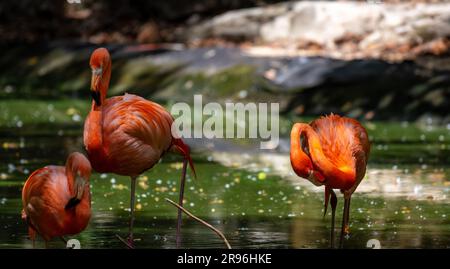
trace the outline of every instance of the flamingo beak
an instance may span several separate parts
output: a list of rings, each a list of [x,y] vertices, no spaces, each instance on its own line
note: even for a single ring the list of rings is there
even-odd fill
[[[310,170],[309,173],[309,175],[307,179],[314,184],[314,185],[319,186],[323,185],[325,181],[325,179],[319,172],[312,170]]]
[[[75,184],[76,190],[76,198],[79,200],[81,200],[83,196],[85,188],[87,182],[83,177],[79,176],[77,176]]]
[[[91,88],[91,94],[97,106],[99,106],[101,105],[101,101],[100,94],[99,85],[101,81],[102,75],[102,69],[101,67],[99,68],[94,68],[92,69]]]
[[[66,203],[65,209],[69,209],[76,206],[76,205],[80,203],[84,193],[85,187],[87,183],[87,180],[80,176],[77,176],[75,182],[74,181],[75,196],[71,198],[70,199],[67,204]]]
[[[99,92],[97,91],[95,91],[91,90],[91,95],[93,99],[94,100],[96,105],[99,106],[101,105],[101,101]]]

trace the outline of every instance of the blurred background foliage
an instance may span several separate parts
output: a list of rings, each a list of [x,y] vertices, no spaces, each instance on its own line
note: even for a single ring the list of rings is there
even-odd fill
[[[189,101],[185,93],[200,93],[216,101],[233,100],[251,101],[272,100],[279,102],[283,113],[296,116],[313,116],[334,112],[365,120],[416,120],[446,125],[449,121],[450,47],[450,26],[445,23],[448,19],[449,1],[380,1],[330,1],[326,2],[310,1],[291,2],[262,0],[132,1],[42,1],[20,0],[0,3],[0,49],[5,52],[0,59],[0,96],[4,99],[34,99],[87,98],[90,76],[87,64],[90,51],[99,46],[108,46],[113,56],[112,94],[134,92],[168,105],[177,101]]]
[[[193,23],[201,19],[211,17],[229,10],[259,6],[272,3],[281,2],[280,0],[205,0],[181,1],[174,0],[158,1],[151,1],[139,0],[133,1],[119,0],[109,1],[81,0],[79,4],[75,1],[57,1],[45,0],[41,1],[22,0],[18,1],[5,1],[0,4],[0,33],[3,41],[29,41],[33,42],[46,41],[52,41],[56,39],[73,38],[79,38],[83,40],[88,40],[100,32],[106,35],[112,35],[108,41],[133,41],[139,38],[139,34],[143,35],[142,31],[143,26],[153,29],[153,33],[149,33],[151,41],[173,41],[171,31],[174,27],[188,23]]]

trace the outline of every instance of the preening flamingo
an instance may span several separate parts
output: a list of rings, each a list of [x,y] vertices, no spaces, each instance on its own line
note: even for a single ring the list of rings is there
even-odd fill
[[[337,203],[336,193],[332,189],[340,189],[344,196],[344,207],[340,241],[340,247],[343,247],[343,237],[349,233],[349,220],[350,202],[351,196],[359,185],[365,174],[370,149],[370,145],[367,132],[363,126],[356,120],[332,114],[331,115],[319,118],[309,124],[301,123],[294,124],[291,133],[291,150],[290,154],[291,164],[295,173],[299,176],[307,179],[317,186],[325,185],[325,193],[324,216],[326,213],[329,201],[332,209],[331,231],[330,240],[333,249],[335,240],[334,233],[335,211]]]
[[[93,98],[92,106],[84,125],[84,144],[93,167],[97,172],[106,173],[114,173],[131,177],[130,215],[128,245],[133,248],[133,232],[136,179],[140,174],[153,167],[168,150],[183,154],[184,158],[179,197],[179,205],[183,204],[184,189],[187,164],[189,164],[195,176],[194,167],[190,155],[188,146],[180,139],[172,136],[171,129],[173,118],[168,111],[158,104],[132,94],[127,94],[106,99],[111,75],[111,56],[106,48],[98,48],[92,54],[90,60],[90,66],[92,70],[91,93]],[[180,232],[182,220],[181,209],[178,214],[176,243],[180,245]]]
[[[39,169],[33,172],[26,181],[22,191],[22,201],[23,205],[22,218],[27,222],[30,239],[32,240],[34,245],[36,234],[40,235],[46,242],[55,237],[61,237],[64,241],[63,236],[77,234],[85,229],[89,221],[91,214],[91,201],[89,181],[91,173],[91,167],[90,163],[85,156],[76,152],[69,155],[65,167],[61,166],[47,166]]]

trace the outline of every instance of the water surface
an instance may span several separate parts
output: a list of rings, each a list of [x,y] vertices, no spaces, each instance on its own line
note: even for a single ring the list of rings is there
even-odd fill
[[[289,165],[286,152],[245,156],[241,154],[200,150],[194,157],[199,179],[188,178],[186,193],[185,207],[196,215],[206,220],[224,232],[233,248],[326,248],[328,244],[330,214],[323,218],[323,189],[314,187],[308,182],[292,175]],[[444,127],[423,129],[399,124],[380,124],[368,128],[374,145],[366,177],[353,198],[351,212],[351,236],[345,242],[346,248],[365,248],[369,239],[379,239],[383,248],[450,248],[450,213],[449,200],[450,179],[448,129]],[[2,127],[0,134],[0,223],[0,248],[32,248],[31,243],[28,239],[26,226],[20,218],[21,204],[21,189],[25,180],[32,171],[47,164],[63,164],[69,152],[82,149],[80,125],[44,125],[36,126]],[[163,199],[167,198],[177,201],[181,164],[178,156],[167,156],[163,161],[138,179],[135,234],[137,248],[175,248],[176,209]],[[115,238],[116,233],[126,237],[129,211],[129,179],[112,174],[93,173],[91,181],[93,215],[89,226],[82,234],[70,237],[80,239],[82,248],[124,248],[123,244]],[[183,225],[183,248],[221,248],[225,245],[214,233],[186,216]],[[52,248],[62,248],[66,245],[56,238],[48,246]],[[336,225],[340,227],[341,208],[343,203],[339,200]],[[240,167],[228,164],[226,160],[241,163]],[[44,247],[43,241],[39,240],[36,247]]]

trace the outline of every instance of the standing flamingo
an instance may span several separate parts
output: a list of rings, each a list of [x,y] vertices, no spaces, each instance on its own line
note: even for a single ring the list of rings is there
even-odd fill
[[[183,204],[184,189],[187,164],[188,162],[195,176],[195,171],[190,157],[189,148],[181,139],[173,137],[171,131],[171,125],[174,118],[160,105],[132,94],[127,94],[106,99],[111,75],[111,59],[108,50],[104,48],[98,48],[92,54],[90,60],[90,66],[92,70],[91,93],[93,98],[92,106],[84,125],[84,143],[90,160],[94,169],[99,172],[104,173],[112,172],[120,175],[130,176],[131,182],[130,215],[129,227],[128,246],[133,248],[133,232],[136,179],[140,174],[153,167],[167,151],[171,150],[182,154],[184,158],[179,197],[179,205]],[[177,235],[176,240],[178,248],[180,243],[180,232],[182,220],[182,211],[178,209]]]
[[[335,239],[334,234],[335,212],[337,201],[336,195],[333,189],[340,189],[344,196],[344,207],[340,241],[340,246],[342,249],[344,235],[349,234],[349,218],[350,202],[351,196],[358,186],[365,175],[366,168],[370,147],[367,133],[364,127],[356,120],[331,114],[331,115],[319,118],[309,124],[301,123],[296,123],[293,127],[291,133],[291,150],[290,154],[291,164],[295,173],[299,176],[307,179],[317,186],[325,185],[325,193],[324,216],[326,213],[329,200],[332,208],[331,233],[331,247],[334,248],[334,243]]]
[[[91,172],[91,165],[85,156],[76,152],[69,155],[65,167],[61,166],[47,166],[34,171],[26,181],[22,191],[22,200],[23,204],[22,217],[28,224],[29,235],[34,245],[36,233],[42,237],[46,243],[54,237],[60,237],[65,241],[63,237],[65,235],[77,234],[85,229],[89,221],[91,214],[91,202],[89,180]]]

